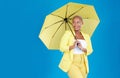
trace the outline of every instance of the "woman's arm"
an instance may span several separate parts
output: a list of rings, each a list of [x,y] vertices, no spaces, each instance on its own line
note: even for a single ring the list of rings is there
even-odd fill
[[[87,51],[87,49],[82,47],[81,50],[86,53]]]
[[[79,41],[76,40],[73,45],[69,46],[69,51],[75,48],[75,44]]]
[[[87,53],[85,54],[90,55],[93,51],[91,40],[89,36],[90,35],[86,35],[87,48]]]
[[[61,37],[60,46],[60,51],[63,52],[69,52],[69,48],[70,50],[68,43],[70,35],[70,31],[65,31],[65,32],[62,38]]]

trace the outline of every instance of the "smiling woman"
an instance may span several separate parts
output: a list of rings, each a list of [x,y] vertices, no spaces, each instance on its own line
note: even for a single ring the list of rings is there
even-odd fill
[[[74,32],[74,37],[71,31],[66,31],[61,40],[60,44],[60,48],[61,52],[64,52],[64,54],[60,63],[59,66],[64,72],[68,72],[67,73],[70,78],[86,78],[89,71],[88,67],[88,63],[87,56],[88,55],[92,53],[92,47],[90,39],[90,37],[86,34],[81,31],[80,30],[83,24],[83,22],[82,17],[78,16],[74,16],[72,20],[72,23],[74,31],[73,34]]]
[[[89,73],[88,64],[87,55],[91,54],[92,52],[92,47],[90,37],[91,37],[99,22],[99,19],[96,12],[94,8],[94,6],[90,5],[82,4],[71,2],[68,3],[54,11],[46,16],[45,21],[42,28],[41,29],[39,36],[39,37],[48,49],[55,50],[59,50],[62,52],[64,52],[64,54],[59,65],[59,66],[63,71],[67,72],[70,78],[83,78],[87,77],[88,71]],[[84,25],[83,23],[84,21]]]

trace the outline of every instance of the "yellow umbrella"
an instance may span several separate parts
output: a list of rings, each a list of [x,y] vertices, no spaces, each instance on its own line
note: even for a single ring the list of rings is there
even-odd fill
[[[66,30],[71,30],[72,33],[73,30],[72,25],[72,21],[71,21],[74,16],[78,15],[82,17],[83,19],[84,24],[81,29],[81,31],[83,31],[85,33],[89,34],[90,38],[91,37],[94,31],[99,23],[99,19],[93,6],[89,5],[76,3],[71,2],[67,4],[60,8],[48,15],[47,15],[44,23],[39,35],[40,40],[41,39],[48,49],[52,49],[56,50],[60,48],[59,47],[60,41],[62,36]]]

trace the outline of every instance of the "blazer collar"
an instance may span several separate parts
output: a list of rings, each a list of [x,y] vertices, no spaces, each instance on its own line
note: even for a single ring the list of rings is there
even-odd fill
[[[86,40],[86,37],[84,32],[82,31],[78,31],[81,32],[85,40]],[[75,31],[73,29],[72,33],[73,31],[74,37],[75,35]]]
[[[86,34],[82,31],[78,31],[81,32],[83,36]],[[72,31],[74,35],[75,35],[75,31]]]

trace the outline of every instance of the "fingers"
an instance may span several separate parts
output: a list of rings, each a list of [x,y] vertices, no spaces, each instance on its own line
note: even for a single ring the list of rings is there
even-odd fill
[[[79,43],[79,41],[77,40],[73,43]]]
[[[81,43],[77,40],[73,43],[75,44],[79,45],[77,44],[81,45]]]

